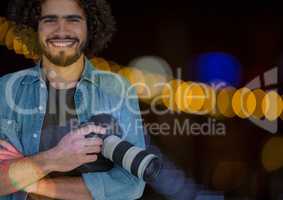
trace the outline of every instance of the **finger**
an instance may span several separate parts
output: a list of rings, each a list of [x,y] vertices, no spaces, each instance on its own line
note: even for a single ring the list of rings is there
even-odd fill
[[[85,126],[81,128],[80,128],[73,132],[74,134],[75,135],[79,137],[83,137],[93,132],[97,133],[98,134],[104,134],[106,133],[106,129],[98,126],[92,125],[88,125],[86,126]]]
[[[17,157],[21,155],[20,153],[14,153],[9,151],[5,149],[0,149],[0,154],[5,154],[6,155],[13,156]]]
[[[104,128],[100,126],[93,125],[89,125],[88,127],[90,132],[94,132],[98,134],[105,134],[106,132],[106,128]]]
[[[85,155],[83,159],[82,158],[83,163],[89,163],[97,161],[98,157],[97,155]]]
[[[73,135],[76,137],[84,138],[84,136],[88,135],[90,133],[89,130],[89,126],[84,126],[78,129],[73,132]]]
[[[91,154],[96,153],[97,154],[101,152],[101,147],[99,146],[89,146],[85,147],[82,151],[83,154]]]
[[[14,146],[10,144],[6,141],[4,140],[0,140],[0,145],[10,151],[14,153],[19,153],[19,152]]]
[[[105,134],[106,132],[106,128],[105,128],[98,126],[97,125],[97,129],[96,133],[99,134]]]
[[[87,138],[83,140],[84,144],[84,146],[101,146],[103,144],[103,140],[97,137],[95,138]]]
[[[2,155],[0,153],[0,163],[2,161],[15,159],[16,158],[12,156]]]
[[[81,149],[87,146],[102,146],[103,143],[102,139],[101,139],[97,137],[94,137],[90,138],[82,138],[76,139],[74,143],[73,144],[77,146],[77,147]]]
[[[17,159],[22,157],[20,156],[13,156],[5,154],[0,153],[0,161],[6,160]]]
[[[13,153],[9,151],[8,151],[5,149],[1,149],[0,152],[0,154],[12,156],[16,156],[17,155]]]
[[[6,141],[4,140],[0,140],[0,143],[1,147],[11,152],[15,153],[19,153],[17,149]]]
[[[12,160],[21,158],[22,157],[17,157],[4,155],[0,154],[0,161],[8,160]]]
[[[21,158],[24,157],[20,155],[14,156],[16,155],[12,155],[0,153],[1,158],[11,158],[14,159]]]

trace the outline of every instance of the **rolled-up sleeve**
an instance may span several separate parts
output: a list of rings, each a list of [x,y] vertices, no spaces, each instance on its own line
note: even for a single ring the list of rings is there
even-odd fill
[[[115,164],[113,169],[107,172],[87,173],[83,174],[83,178],[87,187],[90,191],[92,195],[94,200],[132,200],[140,198],[142,196],[145,186],[145,182],[142,180],[134,176],[124,169],[116,165]],[[130,90],[126,90],[128,91],[127,98],[124,99],[122,106],[120,110],[119,124],[123,130],[123,139],[133,144],[138,147],[145,148],[144,134],[143,129],[138,101],[137,97],[133,88]]]

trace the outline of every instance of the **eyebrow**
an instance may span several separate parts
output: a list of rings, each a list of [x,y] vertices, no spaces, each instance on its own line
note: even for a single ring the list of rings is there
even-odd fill
[[[69,19],[78,19],[82,20],[83,18],[82,16],[78,15],[68,15],[61,17],[68,20]],[[60,17],[56,15],[46,15],[41,17],[40,17],[39,21],[41,21],[45,19],[57,19]]]

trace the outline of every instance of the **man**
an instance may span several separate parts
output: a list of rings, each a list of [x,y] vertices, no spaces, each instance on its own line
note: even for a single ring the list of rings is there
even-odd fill
[[[116,118],[123,131],[124,139],[139,147],[144,147],[144,140],[136,94],[123,79],[110,73],[104,73],[96,71],[85,56],[103,49],[111,38],[114,28],[114,24],[109,7],[104,0],[16,0],[10,7],[11,18],[18,23],[20,27],[31,26],[37,29],[39,46],[41,58],[35,67],[29,69],[4,76],[0,80],[0,200],[43,199],[47,198],[56,199],[130,200],[141,198],[145,185],[143,181],[135,177],[116,165],[109,171],[67,174],[75,171],[79,166],[97,161],[103,141],[97,138],[86,138],[85,136],[92,132],[104,134],[105,128],[89,124],[81,128],[76,125],[86,122],[94,115],[98,113],[109,113]]]

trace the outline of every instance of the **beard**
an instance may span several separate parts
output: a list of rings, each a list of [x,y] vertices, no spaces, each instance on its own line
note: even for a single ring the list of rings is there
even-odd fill
[[[40,50],[42,55],[45,55],[50,62],[55,65],[58,66],[64,67],[69,66],[76,62],[81,56],[86,47],[86,41],[81,42],[80,46],[76,49],[74,53],[68,56],[65,50],[59,51],[56,55],[50,51],[46,45],[42,42],[40,40]]]

